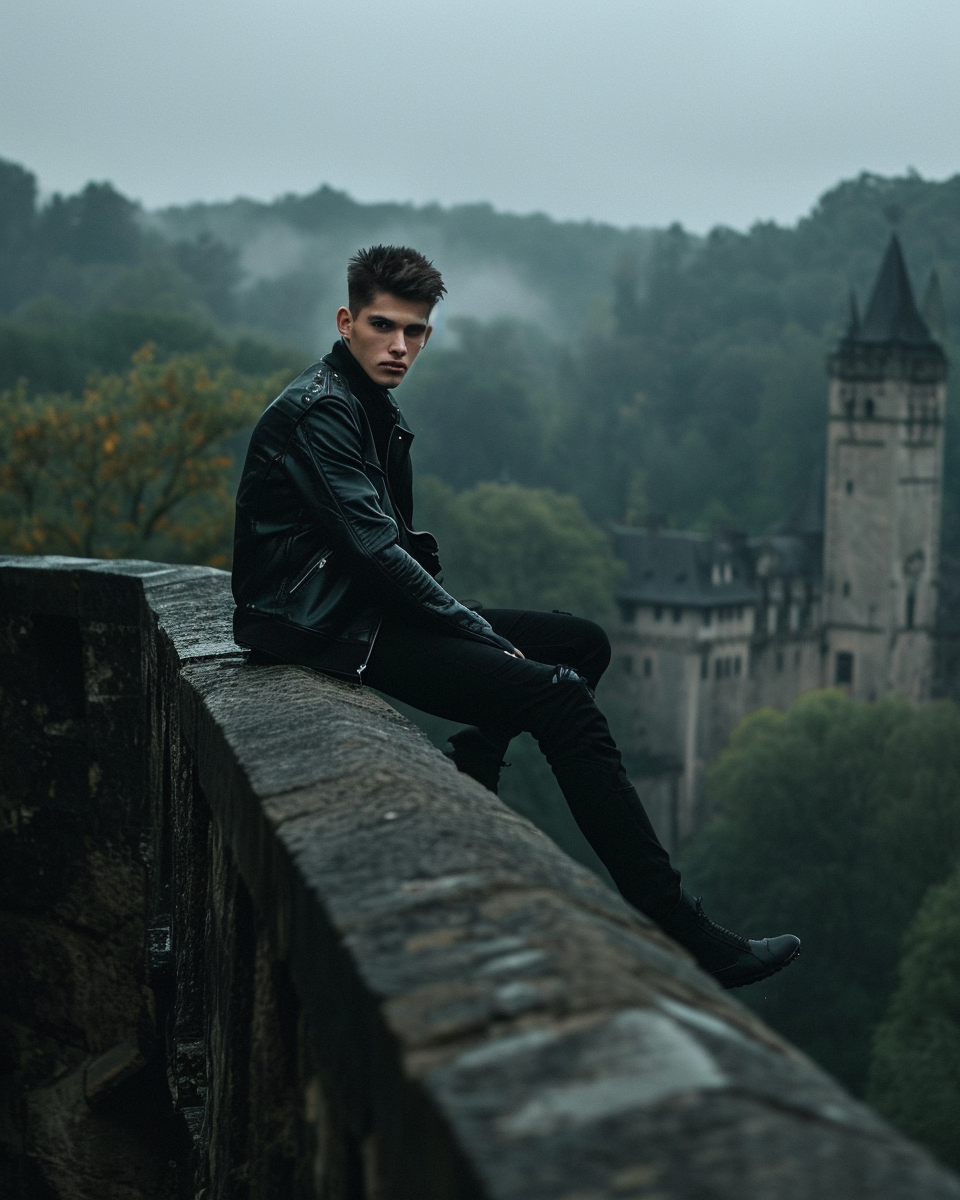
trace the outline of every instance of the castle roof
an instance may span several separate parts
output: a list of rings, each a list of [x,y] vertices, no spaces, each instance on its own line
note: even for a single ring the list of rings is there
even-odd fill
[[[614,552],[627,565],[627,575],[618,591],[618,600],[634,603],[702,608],[756,603],[759,594],[753,580],[753,565],[745,538],[736,536],[711,536],[672,530],[663,532],[616,525],[613,530]]]
[[[894,233],[891,238],[863,318],[859,322],[852,318],[847,337],[852,341],[871,343],[895,343],[911,346],[928,346],[935,342],[917,307],[898,237]]]
[[[622,603],[694,608],[699,609],[757,604],[762,598],[763,580],[776,576],[783,579],[800,578],[816,581],[821,573],[821,539],[818,531],[807,530],[802,534],[786,529],[750,539],[740,533],[708,535],[674,530],[654,530],[617,526],[613,528],[614,555],[626,564],[627,571],[616,597]]]

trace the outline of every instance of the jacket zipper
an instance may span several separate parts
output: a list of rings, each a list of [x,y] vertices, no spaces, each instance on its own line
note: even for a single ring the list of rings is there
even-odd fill
[[[391,487],[389,467],[390,465],[390,455],[394,442],[395,438],[399,437],[399,424],[397,420],[392,429],[388,441],[386,453],[386,461],[384,464],[384,485],[392,506],[399,520],[409,532],[409,530],[403,517],[400,512]]]
[[[362,685],[363,681],[363,673],[367,667],[371,656],[374,645],[382,624],[383,616],[381,615],[368,646],[365,658],[362,664],[357,668],[356,673],[358,677],[358,683]]]
[[[318,562],[312,565],[305,573],[290,589],[288,595],[292,595],[297,590],[309,579],[323,568],[328,560],[331,552],[327,550]]]

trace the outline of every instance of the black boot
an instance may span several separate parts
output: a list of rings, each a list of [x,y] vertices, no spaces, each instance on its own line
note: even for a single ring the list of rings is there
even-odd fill
[[[727,930],[710,920],[704,913],[699,898],[695,898],[682,887],[680,903],[670,915],[657,921],[664,932],[693,954],[699,965],[720,982],[724,988],[730,989],[754,983],[769,977],[796,959],[800,952],[800,940],[792,934],[758,940],[748,940]]]
[[[502,761],[509,738],[494,738],[474,727],[469,727],[447,738],[453,749],[444,753],[454,762],[459,771],[472,777],[497,795],[501,768],[508,765]]]

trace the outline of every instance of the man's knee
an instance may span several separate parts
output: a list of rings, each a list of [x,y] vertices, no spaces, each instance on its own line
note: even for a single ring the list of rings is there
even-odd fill
[[[609,665],[611,658],[611,647],[608,635],[599,624],[585,618],[580,620],[580,628],[579,632],[581,649],[579,666],[583,673],[596,684]]]

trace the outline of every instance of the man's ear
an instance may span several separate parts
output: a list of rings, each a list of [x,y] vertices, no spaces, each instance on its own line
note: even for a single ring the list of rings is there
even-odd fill
[[[425,329],[423,339],[422,346],[426,345],[433,331],[433,326],[428,324]]]
[[[337,312],[336,317],[336,323],[338,331],[345,341],[349,341],[349,337],[352,330],[353,318],[352,314],[349,308],[345,307],[340,307]]]

